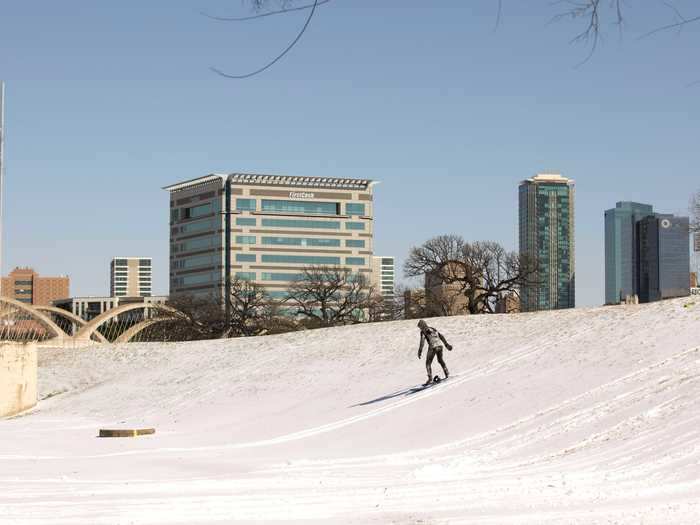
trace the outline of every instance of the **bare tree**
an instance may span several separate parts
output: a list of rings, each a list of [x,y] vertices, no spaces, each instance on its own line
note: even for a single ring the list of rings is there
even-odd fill
[[[260,335],[267,332],[275,315],[274,301],[270,297],[263,286],[251,281],[234,278],[231,284],[231,291],[228,299],[231,315],[225,336],[251,336]]]
[[[302,278],[290,285],[287,298],[285,304],[292,308],[294,315],[299,316],[311,322],[312,326],[325,327],[346,324],[354,324],[368,319],[370,310],[375,308],[376,294],[367,277],[361,273],[353,273],[350,269],[333,266],[311,266],[303,269]]]
[[[418,319],[429,316],[427,309],[426,293],[424,288],[415,288],[411,289],[407,288],[399,288],[397,294],[402,305],[398,307],[403,309],[403,318],[408,319]]]
[[[589,45],[589,51],[580,64],[587,62],[594,54],[602,37],[606,25],[611,25],[622,31],[625,20],[625,2],[621,0],[556,0],[550,3],[558,10],[552,18],[553,22],[568,19],[583,22],[583,28],[571,39],[570,43]],[[294,40],[276,57],[255,71],[240,75],[227,74],[216,68],[210,68],[216,73],[227,78],[242,79],[254,76],[266,70],[286,55],[299,41],[305,32],[318,7],[331,1],[329,0],[259,0],[248,0],[254,13],[247,16],[215,16],[202,13],[215,20],[229,22],[241,22],[299,11],[310,11],[306,21]],[[659,5],[665,6],[673,16],[669,22],[649,30],[643,37],[647,37],[660,32],[675,30],[680,31],[689,24],[700,22],[700,15],[685,16],[671,0],[658,0]],[[504,9],[504,0],[498,0],[495,9],[495,22],[497,28],[500,24]],[[276,3],[276,7],[270,6]]]
[[[166,341],[183,341],[213,339],[219,338],[226,333],[226,322],[223,308],[220,300],[211,296],[201,297],[183,294],[172,297],[167,304],[168,308],[154,307],[152,317],[159,320],[150,331],[151,335],[155,340]]]
[[[190,295],[177,295],[168,302],[168,308],[155,307],[152,317],[160,320],[149,331],[156,340],[180,341],[234,337],[245,337],[291,331],[298,328],[294,320],[284,316],[278,303],[272,299],[262,285],[234,277],[232,281],[230,297],[226,299],[213,295],[198,297]],[[230,318],[226,319],[224,304],[224,299],[229,301]]]
[[[421,247],[413,247],[403,269],[407,276],[426,276],[426,294],[431,289],[442,289],[454,294],[458,291],[464,299],[464,309],[472,314],[485,313],[494,313],[496,304],[501,296],[507,293],[517,295],[522,287],[535,285],[539,278],[536,264],[525,256],[507,251],[498,243],[489,241],[482,241],[471,243],[465,242],[462,237],[455,235],[442,235],[426,241]]]

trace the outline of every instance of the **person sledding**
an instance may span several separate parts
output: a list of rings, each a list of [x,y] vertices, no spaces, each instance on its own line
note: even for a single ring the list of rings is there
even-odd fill
[[[435,356],[444,371],[445,379],[449,378],[449,372],[443,358],[443,345],[449,352],[453,348],[441,333],[434,328],[428,326],[424,320],[421,320],[417,323],[421,333],[419,350],[418,351],[418,358],[421,358],[424,345],[427,341],[428,349],[426,359],[426,369],[428,377],[427,381],[424,386],[431,384],[434,379],[432,373],[432,369],[431,365]]]

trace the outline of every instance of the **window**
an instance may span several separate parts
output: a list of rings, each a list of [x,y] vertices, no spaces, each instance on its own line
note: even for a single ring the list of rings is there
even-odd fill
[[[127,282],[127,277],[116,277],[115,280],[115,282]]]
[[[257,243],[256,242],[256,237],[254,236],[236,236],[236,243],[239,244],[249,245]]]
[[[348,239],[347,241],[346,239],[346,247],[359,248],[365,248],[365,241],[363,240]]]
[[[200,256],[187,257],[179,259],[173,261],[173,267],[177,269],[190,268],[201,266],[213,265],[220,261],[218,255],[198,255]]]
[[[236,261],[239,262],[256,262],[256,255],[254,254],[239,253],[237,254],[236,255]]]
[[[20,289],[15,289],[15,294],[32,294],[32,289],[26,289],[18,288]]]
[[[349,265],[354,265],[361,266],[365,265],[365,258],[361,257],[347,257],[346,260],[346,264]]]
[[[361,203],[346,203],[346,215],[362,216],[366,215],[365,214],[365,204]]]
[[[128,262],[127,259],[115,259],[114,262],[115,266],[128,266]]]
[[[262,237],[262,245],[277,245],[300,246],[332,247],[340,247],[340,239],[305,238],[283,237]]]
[[[340,264],[340,257],[324,256],[312,256],[290,255],[270,255],[266,254],[261,256],[261,261],[268,263],[288,263],[297,264],[320,265],[336,265]]]
[[[238,198],[236,201],[236,211],[256,211],[256,200],[252,199]]]
[[[334,202],[291,201],[283,200],[273,200],[263,199],[261,203],[261,209],[263,212],[284,213],[316,214],[327,215],[339,215],[339,204]]]
[[[151,259],[140,259],[139,262],[139,266],[142,267],[151,267]]]
[[[214,209],[213,205],[210,201],[209,203],[187,208],[184,209],[186,219],[201,217],[213,213]]]
[[[262,219],[262,226],[268,227],[291,228],[303,228],[326,229],[340,229],[340,222],[336,221],[323,221],[301,220],[279,219]]]
[[[262,272],[262,281],[298,281],[303,280],[305,274],[297,273],[274,273]]]
[[[32,299],[31,298],[27,298],[21,297],[22,298],[17,298],[17,300],[24,303],[29,303],[29,305],[32,301]]]
[[[180,285],[192,285],[208,283],[216,280],[219,274],[215,273],[202,273],[200,274],[191,274],[180,277]]]
[[[180,233],[188,234],[191,233],[196,233],[204,231],[217,229],[220,225],[220,220],[211,218],[213,219],[202,220],[189,223],[184,225],[180,227]]]
[[[392,258],[382,258],[381,260],[381,264],[384,265],[393,266],[394,264],[394,259]]]
[[[235,277],[241,280],[250,281],[254,281],[256,278],[256,272],[236,272]]]
[[[266,293],[268,294],[268,296],[273,299],[287,299],[289,295],[289,291],[270,291]]]
[[[361,222],[346,222],[345,225],[346,229],[351,230],[365,230],[365,223]]]
[[[183,242],[180,246],[180,251],[184,252],[200,250],[212,248],[219,245],[220,239],[218,236],[207,236],[188,240]]]
[[[236,225],[241,226],[256,226],[257,222],[258,221],[254,218],[244,217],[240,217],[236,218]]]
[[[15,286],[32,286],[32,281],[30,280],[16,280],[14,283]]]

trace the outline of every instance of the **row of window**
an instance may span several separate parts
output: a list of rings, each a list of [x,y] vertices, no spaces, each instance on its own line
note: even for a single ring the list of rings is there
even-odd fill
[[[115,270],[123,269],[128,267],[128,259],[120,258],[114,260],[114,264]],[[151,263],[152,263],[151,259],[139,259],[137,264],[141,267],[151,267]]]
[[[217,282],[220,277],[220,274],[216,272],[209,272],[205,273],[190,274],[172,279],[173,286],[187,286],[205,284]]]
[[[322,247],[340,247],[341,243],[340,239],[308,238],[282,237],[262,237],[261,241],[263,245],[301,246]]]
[[[173,261],[173,268],[178,269],[186,269],[203,266],[210,266],[220,264],[221,260],[220,255],[216,254],[206,254],[190,257],[186,257]]]
[[[283,237],[262,237],[260,242],[264,245],[284,246],[319,247],[341,247],[341,239],[313,238]],[[363,248],[366,246],[365,240],[347,239],[345,242],[346,247]],[[235,241],[240,244],[256,244],[256,236],[238,236]]]
[[[260,259],[262,263],[285,264],[325,265],[341,265],[341,258],[336,256],[314,256],[292,255],[281,255],[263,254]],[[235,258],[237,262],[257,262],[257,255],[249,253],[238,253]],[[345,264],[353,266],[364,266],[366,261],[365,257],[345,257]],[[180,261],[205,260],[199,257],[179,259],[174,267],[179,268],[188,267],[186,263],[184,267],[176,264],[182,262]]]
[[[220,236],[207,236],[187,240],[173,246],[173,252],[186,252],[204,250],[214,248],[220,246]]]
[[[341,204],[337,202],[293,201],[285,200],[281,200],[261,199],[260,208],[262,212],[279,213],[291,213],[323,215],[341,215]],[[256,199],[244,198],[237,198],[235,206],[237,211],[257,211],[257,203]],[[366,216],[366,205],[363,203],[346,203],[345,207],[346,215],[355,216]]]
[[[220,219],[214,218],[210,218],[205,220],[194,221],[180,226],[179,229],[179,233],[184,234],[192,234],[211,230],[215,230],[221,227]]]

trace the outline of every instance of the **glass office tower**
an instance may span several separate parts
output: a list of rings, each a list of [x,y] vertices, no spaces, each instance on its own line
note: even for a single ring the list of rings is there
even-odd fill
[[[653,205],[631,202],[618,202],[614,208],[605,211],[605,304],[618,304],[635,293],[637,279],[636,230],[635,226],[638,221],[647,216],[653,215]]]
[[[689,296],[690,290],[689,217],[676,217],[672,215],[656,215],[645,217],[636,223],[637,247],[637,270],[638,280],[637,287],[640,302],[650,302],[668,298]]]
[[[520,254],[526,255],[537,263],[539,273],[537,282],[521,289],[521,307],[523,312],[532,311],[571,308],[575,306],[574,193],[574,181],[557,174],[539,174],[534,177],[524,180],[519,187],[519,234]]]

